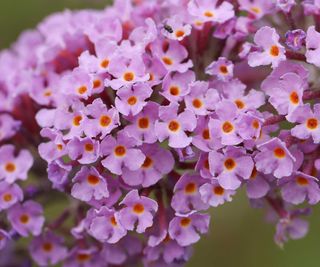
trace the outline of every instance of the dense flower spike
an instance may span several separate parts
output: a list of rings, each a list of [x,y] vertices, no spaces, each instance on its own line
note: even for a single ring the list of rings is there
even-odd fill
[[[271,208],[276,218],[275,242],[281,246],[289,239],[300,239],[308,233],[308,222],[300,217],[309,215],[311,206],[320,202],[320,92],[316,72],[320,64],[320,2],[285,0],[222,0],[115,0],[113,6],[100,11],[65,11],[46,18],[36,29],[24,33],[11,48],[0,52],[0,212],[0,250],[23,254],[12,245],[16,240],[31,235],[29,249],[32,258],[39,266],[60,265],[65,267],[138,266],[182,266],[191,258],[192,247],[209,229],[210,216],[207,210],[233,200],[233,196],[244,186],[248,198],[254,206]],[[51,205],[57,203],[62,210],[51,215]],[[18,258],[18,266],[31,266],[30,261]],[[302,12],[311,18],[302,21],[299,16]]]

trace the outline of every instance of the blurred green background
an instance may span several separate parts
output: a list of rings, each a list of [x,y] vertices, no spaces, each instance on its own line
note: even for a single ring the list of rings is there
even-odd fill
[[[310,231],[306,238],[296,241],[290,241],[282,250],[273,243],[274,226],[265,222],[263,211],[250,208],[244,192],[239,192],[235,197],[233,202],[211,210],[212,215],[211,230],[208,236],[204,236],[201,240],[195,247],[194,255],[187,266],[192,267],[206,266],[211,267],[219,266],[224,267],[313,267],[320,266],[319,260],[320,248],[320,223],[319,216],[320,208],[315,209],[311,218]],[[105,0],[0,0],[0,48],[6,48],[14,41],[22,30],[33,27],[43,18],[50,13],[68,8],[72,9],[87,8],[101,8],[111,1]]]

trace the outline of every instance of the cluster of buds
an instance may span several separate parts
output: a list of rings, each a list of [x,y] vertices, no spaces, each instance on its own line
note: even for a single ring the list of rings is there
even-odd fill
[[[320,66],[320,0],[269,0],[118,0],[104,10],[67,11],[49,16],[33,30],[24,32],[12,47],[0,53],[0,234],[1,263],[11,266],[31,266],[30,256],[40,267],[61,263],[63,267],[140,266],[183,266],[191,256],[193,246],[209,230],[210,216],[206,210],[229,201],[243,187],[253,207],[265,208],[276,227],[275,242],[282,246],[288,239],[298,239],[306,235],[309,223],[302,218],[310,214],[311,206],[320,202],[320,94],[317,71]],[[19,240],[31,236],[29,246],[22,246]]]

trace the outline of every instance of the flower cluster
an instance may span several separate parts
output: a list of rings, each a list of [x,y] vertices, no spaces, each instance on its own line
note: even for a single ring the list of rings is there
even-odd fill
[[[182,266],[190,258],[193,246],[209,230],[210,216],[206,211],[230,201],[240,188],[245,188],[247,196],[254,207],[265,207],[276,223],[275,241],[281,245],[289,239],[302,238],[308,231],[308,222],[302,218],[310,213],[310,206],[320,202],[320,94],[316,71],[320,64],[320,1],[303,1],[300,5],[293,0],[236,0],[116,0],[113,6],[100,11],[91,10],[57,13],[47,18],[33,30],[25,32],[11,48],[0,52],[0,247],[6,254],[8,266],[19,265],[12,243],[23,237],[33,236],[28,251],[39,267],[62,263],[64,267],[109,266],[136,266],[142,262],[146,266]],[[53,215],[50,204],[63,201],[58,215]],[[314,27],[302,19],[305,15],[315,18]]]

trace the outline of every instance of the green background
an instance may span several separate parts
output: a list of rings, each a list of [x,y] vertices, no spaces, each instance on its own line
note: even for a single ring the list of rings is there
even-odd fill
[[[296,241],[290,241],[282,250],[273,243],[274,226],[265,222],[265,215],[263,211],[251,208],[245,196],[245,192],[239,192],[235,197],[233,203],[228,203],[219,208],[211,209],[212,217],[210,234],[203,236],[201,240],[195,247],[194,255],[191,260],[187,265],[189,267],[203,266],[240,267],[315,267],[320,266],[320,241],[319,237],[320,231],[319,214],[320,208],[315,209],[311,217],[310,226],[310,231],[306,238]],[[101,8],[111,1],[101,0],[0,0],[0,48],[8,47],[17,37],[22,30],[33,27],[43,18],[47,15],[55,11],[60,11],[66,8]]]

